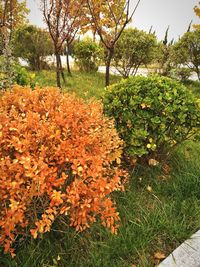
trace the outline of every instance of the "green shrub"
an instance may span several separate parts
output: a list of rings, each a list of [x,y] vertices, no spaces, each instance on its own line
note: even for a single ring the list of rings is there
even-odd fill
[[[173,146],[197,134],[200,124],[200,114],[196,101],[193,96],[186,87],[182,85],[178,82],[169,78],[154,75],[147,78],[141,77],[130,78],[119,83],[106,88],[104,99],[104,108],[106,113],[115,119],[116,126],[121,138],[126,142],[125,153],[128,156],[134,157],[153,156],[159,159],[167,154]]]
[[[102,48],[96,43],[89,39],[85,39],[87,40],[80,41],[75,43],[74,46],[74,54],[75,60],[80,70],[83,71],[88,72],[97,71],[100,63],[100,59],[102,55]]]
[[[6,80],[10,79],[10,83],[13,84],[17,84],[23,86],[31,86],[31,88],[34,88],[35,86],[35,75],[33,72],[32,74],[25,69],[27,68],[25,68],[20,65],[15,61],[13,61],[11,67],[12,73],[12,77],[9,76],[11,75],[7,73],[5,69],[5,65],[6,63],[4,58],[2,57],[0,57],[0,89],[6,88],[5,85],[7,85],[8,87],[8,81]]]
[[[15,65],[14,68],[15,77],[14,82],[19,85],[23,86],[27,86],[28,85],[32,87],[32,89],[35,85],[35,74],[32,74],[27,71],[26,68],[23,67],[19,65]]]

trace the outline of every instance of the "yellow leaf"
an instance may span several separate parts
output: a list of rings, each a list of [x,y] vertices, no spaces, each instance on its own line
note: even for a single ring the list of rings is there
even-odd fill
[[[144,103],[141,104],[142,109],[144,109],[148,106]]]
[[[151,144],[147,144],[147,146],[146,147],[150,149],[151,148]]]
[[[147,191],[152,192],[152,187],[148,185],[147,187]]]
[[[121,159],[119,158],[116,159],[117,164],[120,164],[121,163]]]
[[[79,173],[83,171],[83,170],[82,166],[80,166],[77,168],[78,172]]]
[[[33,236],[34,239],[36,239],[38,234],[36,229],[31,229],[30,231],[32,236]]]
[[[156,160],[154,159],[149,159],[148,163],[150,167],[151,166],[156,166],[160,163]]]

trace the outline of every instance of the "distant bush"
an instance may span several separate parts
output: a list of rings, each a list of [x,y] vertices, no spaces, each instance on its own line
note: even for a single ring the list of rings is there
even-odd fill
[[[4,246],[5,252],[10,252],[14,255],[12,245],[18,236],[31,234],[35,238],[40,234],[50,231],[53,223],[59,216],[65,215],[69,216],[70,225],[81,231],[89,227],[99,218],[104,226],[109,227],[114,234],[118,225],[119,215],[110,197],[111,192],[124,189],[121,179],[125,173],[118,168],[120,160],[122,142],[113,126],[113,122],[102,115],[102,107],[97,103],[85,104],[82,100],[78,100],[73,96],[61,94],[59,90],[54,88],[38,89],[33,90],[15,86],[12,91],[5,92],[0,99],[0,215],[0,246]]]
[[[31,86],[32,89],[35,85],[35,75],[34,73],[32,74],[26,70],[27,69],[19,65],[15,65],[14,68],[14,82],[19,85],[24,86]]]
[[[166,155],[173,146],[195,135],[200,125],[200,112],[194,98],[187,89],[187,88],[176,81],[169,78],[157,76],[151,76],[147,78],[139,77],[131,78],[111,86],[106,89],[104,100],[104,107],[106,114],[114,118],[116,126],[120,136],[125,142],[125,155],[133,157],[145,157],[152,156],[159,158]]]
[[[172,78],[176,78],[183,82],[187,81],[190,77],[192,73],[192,70],[188,68],[175,68],[177,69],[173,69],[170,71],[170,75]]]
[[[98,69],[103,52],[102,48],[96,43],[89,39],[88,39],[80,41],[74,43],[74,54],[75,60],[78,66],[81,71],[90,72],[96,72]]]

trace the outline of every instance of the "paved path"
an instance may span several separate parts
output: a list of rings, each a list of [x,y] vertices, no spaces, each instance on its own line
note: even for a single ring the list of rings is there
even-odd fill
[[[149,72],[147,68],[139,68],[137,74],[135,75],[138,75],[147,76]],[[114,67],[111,66],[110,71],[111,74],[119,75],[119,74],[118,70]],[[198,80],[197,75],[194,73],[193,72],[190,78],[190,79],[195,81]],[[106,67],[104,66],[100,66],[98,70],[99,72],[104,73],[105,73]]]
[[[193,235],[192,235],[190,239],[187,240],[183,243],[176,249],[161,263],[160,263],[158,267],[200,267],[200,230]]]

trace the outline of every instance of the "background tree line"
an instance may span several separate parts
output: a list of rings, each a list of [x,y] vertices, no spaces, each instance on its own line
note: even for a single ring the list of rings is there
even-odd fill
[[[61,59],[61,55],[66,54],[67,70],[69,75],[71,75],[69,56],[70,54],[74,59],[76,64],[81,71],[97,71],[100,64],[106,66],[105,80],[105,84],[109,85],[109,75],[111,66],[115,67],[121,75],[125,78],[131,75],[136,75],[140,67],[148,67],[152,70],[166,76],[174,76],[184,79],[188,78],[193,71],[197,74],[198,79],[200,79],[200,30],[197,24],[193,30],[189,25],[187,32],[177,41],[168,40],[168,27],[162,41],[158,40],[155,32],[152,32],[152,28],[147,32],[134,28],[126,27],[130,23],[140,1],[139,0],[135,6],[134,10],[130,11],[130,1],[124,1],[119,4],[104,0],[92,1],[86,0],[72,1],[52,0],[41,0],[41,7],[47,27],[47,31],[27,23],[26,18],[28,11],[24,2],[19,2],[16,0],[2,0],[0,6],[0,28],[1,32],[0,41],[0,52],[4,57],[4,65],[7,69],[11,68],[10,59],[12,55],[15,59],[19,57],[27,61],[31,70],[37,71],[49,67],[46,61],[46,56],[54,54],[56,59],[56,68],[57,86],[61,88],[61,76],[65,84],[66,80]],[[92,33],[93,39],[85,39],[81,37],[88,31]],[[194,9],[197,15],[199,14],[199,9],[197,5]]]

